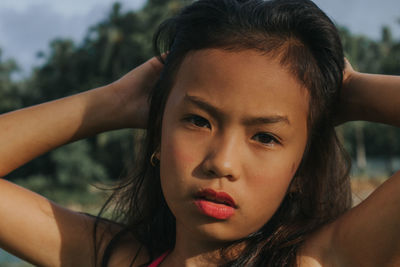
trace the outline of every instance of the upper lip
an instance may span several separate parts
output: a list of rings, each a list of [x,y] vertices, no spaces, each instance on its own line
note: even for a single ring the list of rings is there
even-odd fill
[[[230,206],[236,208],[236,204],[232,197],[227,193],[223,192],[218,192],[212,189],[208,188],[206,189],[204,189],[197,192],[195,196],[197,198],[205,198],[205,199],[214,201],[222,203]]]

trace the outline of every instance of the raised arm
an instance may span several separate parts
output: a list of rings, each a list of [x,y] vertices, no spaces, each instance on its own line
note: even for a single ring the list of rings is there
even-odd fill
[[[146,122],[148,107],[147,100],[147,93],[156,81],[162,66],[157,60],[153,58],[112,84],[58,100],[0,115],[0,177],[5,175],[34,158],[48,151],[64,144],[102,132],[115,129],[131,127],[144,127]],[[8,251],[37,265],[44,266],[93,266],[93,246],[92,232],[93,220],[87,216],[65,209],[36,194],[4,180],[0,179],[0,246]]]
[[[349,121],[353,121],[360,120],[383,123],[395,126],[400,128],[400,76],[381,75],[361,73],[354,71],[350,64],[346,60],[346,66],[342,91],[341,104],[338,110],[338,121],[341,123]]]
[[[158,60],[154,58],[129,73],[119,80],[109,85],[69,97],[31,107],[0,115],[0,138],[1,142],[0,151],[0,177],[4,176],[15,169],[36,157],[61,145],[93,135],[102,132],[115,129],[145,127],[148,109],[147,104],[147,89],[153,86],[162,67]]]
[[[338,266],[400,266],[400,172],[397,172],[374,192],[364,201],[341,217],[334,224],[332,247],[332,257],[339,261]],[[364,74],[353,71],[348,65],[343,86],[343,110],[342,117],[344,121],[355,120],[365,120],[384,123],[400,127],[400,77],[394,76]]]

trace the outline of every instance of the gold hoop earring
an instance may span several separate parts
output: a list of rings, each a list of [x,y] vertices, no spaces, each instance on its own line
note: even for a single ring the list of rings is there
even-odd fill
[[[159,161],[156,155],[157,154],[156,150],[151,156],[150,161],[151,164],[154,168],[159,162]]]

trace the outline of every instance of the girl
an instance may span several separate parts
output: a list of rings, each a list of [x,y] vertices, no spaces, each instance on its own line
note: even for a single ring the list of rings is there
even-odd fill
[[[1,115],[0,175],[3,176],[37,156],[64,144],[102,132],[122,128],[147,128],[142,161],[135,172],[117,188],[110,200],[115,200],[115,222],[67,210],[37,195],[4,180],[0,181],[0,246],[20,257],[40,266],[257,266],[395,266],[400,264],[400,174],[396,174],[360,205],[352,209],[348,176],[349,164],[334,131],[334,124],[352,120],[371,120],[399,126],[400,77],[360,74],[344,63],[342,48],[337,31],[326,15],[309,0],[200,0],[184,9],[180,14],[161,25],[155,37],[159,58],[164,64],[153,58],[112,84],[70,97]],[[160,54],[167,51],[164,62]]]

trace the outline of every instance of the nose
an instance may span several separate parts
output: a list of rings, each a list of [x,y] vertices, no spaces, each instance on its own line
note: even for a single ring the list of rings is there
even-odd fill
[[[236,135],[232,135],[225,134],[214,138],[213,142],[211,142],[205,158],[203,162],[202,167],[203,171],[210,177],[220,178],[224,177],[232,181],[237,180],[240,175],[240,161],[241,151],[240,138]]]

